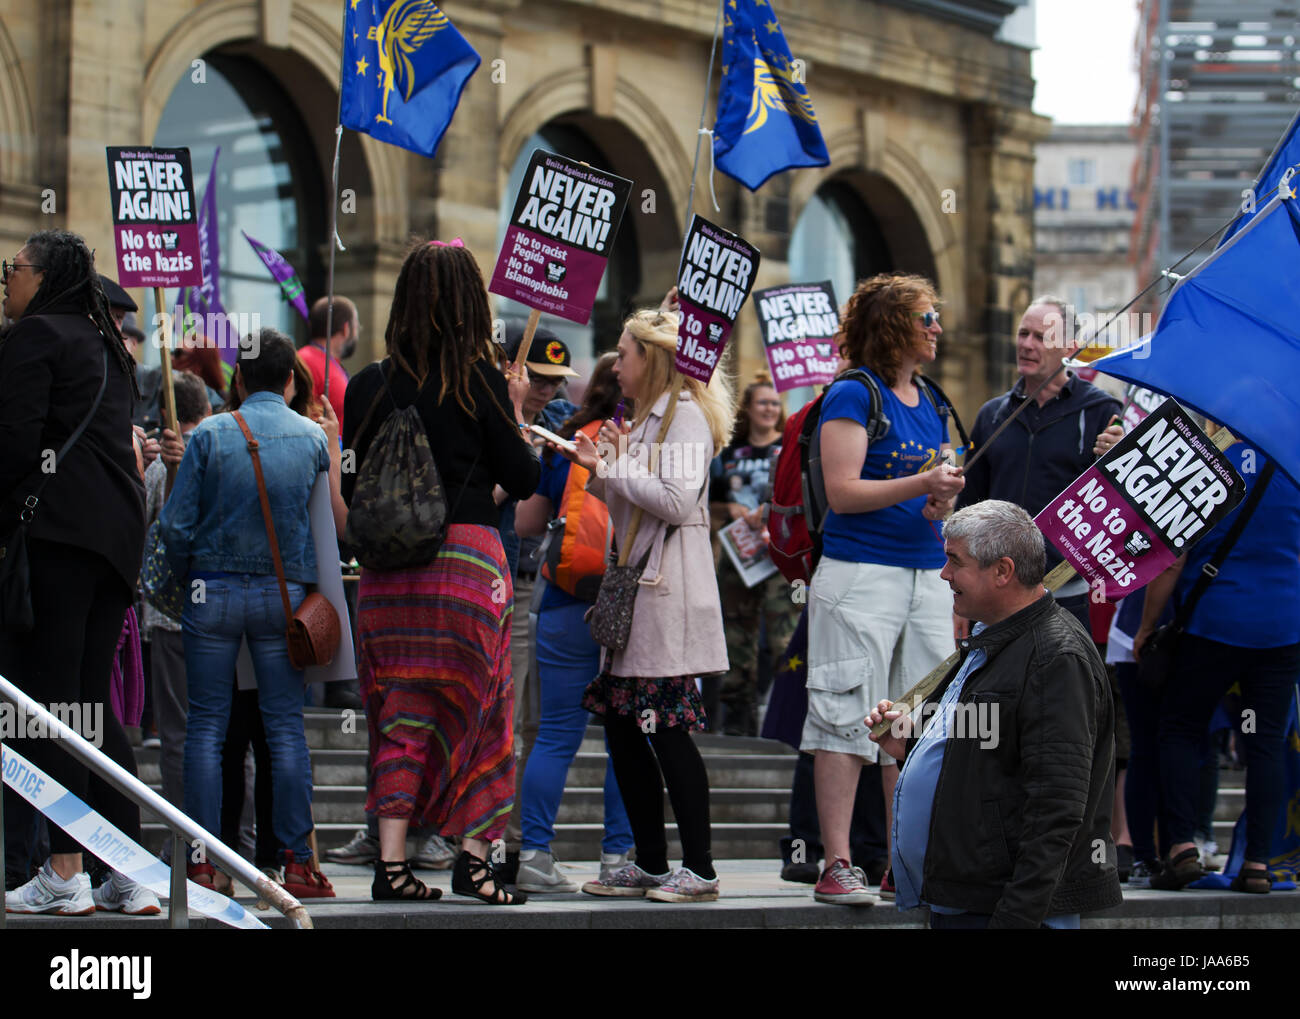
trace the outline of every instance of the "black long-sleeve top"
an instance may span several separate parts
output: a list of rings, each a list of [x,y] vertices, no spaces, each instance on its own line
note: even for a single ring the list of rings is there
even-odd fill
[[[538,459],[516,425],[504,376],[485,360],[475,363],[469,387],[475,413],[469,415],[450,392],[440,403],[438,397],[441,379],[440,367],[434,364],[422,390],[407,372],[397,369],[389,359],[369,365],[349,381],[345,398],[343,448],[355,452],[354,469],[341,475],[344,502],[350,503],[357,475],[376,432],[392,409],[416,404],[425,427],[434,460],[444,484],[449,508],[448,522],[498,527],[500,512],[491,495],[497,483],[514,498],[525,499],[535,491],[541,474]],[[384,376],[389,378],[388,391],[372,414],[368,413],[382,390]]]

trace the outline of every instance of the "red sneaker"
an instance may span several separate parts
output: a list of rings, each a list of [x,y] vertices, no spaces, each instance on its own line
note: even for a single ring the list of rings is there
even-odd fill
[[[872,906],[878,901],[876,895],[867,887],[863,870],[851,866],[847,860],[837,858],[827,866],[816,886],[814,896],[816,901],[824,903],[864,907]]]
[[[892,878],[892,866],[884,874],[881,881],[878,894],[881,899],[892,901],[896,899],[896,888]]]
[[[313,860],[305,862],[287,861],[285,865],[283,886],[286,892],[298,899],[311,898],[333,898],[336,894],[330,882],[320,871]]]

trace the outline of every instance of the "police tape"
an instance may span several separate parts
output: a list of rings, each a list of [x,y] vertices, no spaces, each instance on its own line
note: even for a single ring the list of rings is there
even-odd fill
[[[39,768],[8,746],[0,746],[0,768],[4,782],[20,796],[116,871],[165,898],[170,894],[170,868],[109,822]],[[204,915],[230,926],[243,929],[268,929],[264,923],[251,915],[236,901],[187,879],[187,904]]]

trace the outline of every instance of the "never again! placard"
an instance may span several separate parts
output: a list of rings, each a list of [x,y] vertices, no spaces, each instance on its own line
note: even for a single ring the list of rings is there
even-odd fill
[[[110,147],[106,149],[119,283],[125,287],[202,287],[203,277],[189,148],[137,147]]]
[[[678,273],[678,294],[680,317],[675,363],[676,370],[707,384],[712,376],[740,310],[753,287],[760,260],[760,252],[742,238],[696,215],[688,232]]]
[[[534,151],[524,176],[489,287],[489,291],[580,324],[587,324],[633,182],[568,158],[539,149]]]
[[[754,298],[765,350],[777,393],[801,386],[823,385],[833,381],[838,357],[833,339],[840,326],[831,281],[817,283],[795,284],[756,290]]]
[[[1233,466],[1176,400],[1168,399],[1045,507],[1034,520],[1040,529],[1091,586],[1103,582],[1106,600],[1113,600],[1142,588],[1209,531],[1243,499],[1245,485]]]

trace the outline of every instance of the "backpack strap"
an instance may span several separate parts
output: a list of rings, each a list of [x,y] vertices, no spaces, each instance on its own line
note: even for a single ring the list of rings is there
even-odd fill
[[[955,454],[959,456],[971,446],[970,440],[954,405],[936,381],[922,374],[918,379],[920,391],[925,394],[941,417],[945,418],[950,412],[963,445],[962,449],[956,450]]]

